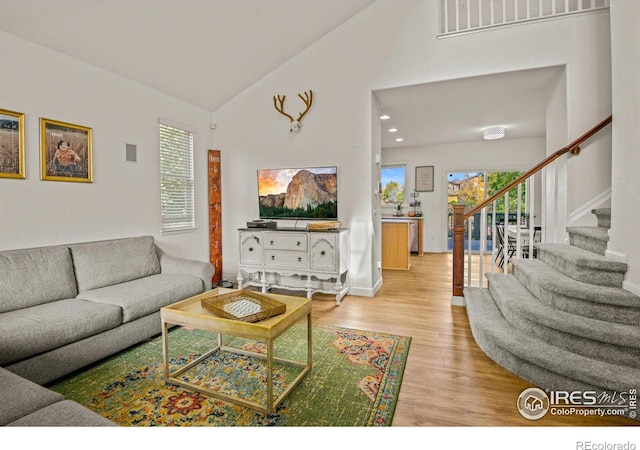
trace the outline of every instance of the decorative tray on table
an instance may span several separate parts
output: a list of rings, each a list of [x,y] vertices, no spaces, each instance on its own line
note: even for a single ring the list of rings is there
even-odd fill
[[[287,305],[255,292],[246,290],[241,290],[232,293],[222,294],[207,298],[201,300],[201,305],[210,312],[220,317],[248,322],[255,322],[266,319],[285,312]]]

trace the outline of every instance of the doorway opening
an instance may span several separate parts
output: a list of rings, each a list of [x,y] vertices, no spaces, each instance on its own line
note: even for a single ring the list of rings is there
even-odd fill
[[[524,173],[520,171],[512,171],[508,172],[500,171],[460,171],[458,172],[450,172],[446,175],[448,180],[447,189],[447,251],[451,252],[453,248],[453,204],[465,204],[465,211],[469,211],[502,189]],[[518,202],[518,191],[516,187],[509,191],[508,223],[516,223],[518,215],[518,203],[520,203],[520,216],[522,221],[527,221],[527,194],[526,185],[523,186],[520,193],[520,202]],[[469,232],[465,230],[464,250],[468,251],[470,244],[472,252],[480,251],[481,243],[481,213],[477,212],[474,216],[471,227],[471,242],[469,242]],[[482,250],[486,252],[491,252],[493,248],[493,214],[488,213],[486,223],[486,240]],[[505,213],[504,196],[496,201],[495,219],[497,224],[505,224]],[[489,208],[490,213],[493,208]],[[469,223],[465,223],[466,228]]]

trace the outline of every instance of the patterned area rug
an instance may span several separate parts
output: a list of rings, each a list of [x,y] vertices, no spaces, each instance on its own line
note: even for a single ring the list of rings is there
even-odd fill
[[[120,353],[82,372],[48,387],[123,426],[391,426],[409,348],[412,338],[329,326],[313,326],[313,369],[273,413],[268,415],[165,383],[162,368],[162,341],[158,337]],[[263,359],[219,351],[180,376],[185,379],[231,395],[262,403],[266,397],[264,378],[266,364]],[[169,333],[171,371],[215,347],[216,335],[206,331],[177,328]],[[275,341],[275,353],[278,357],[300,361],[306,358],[306,325],[297,324]],[[274,364],[274,399],[296,377],[300,369],[282,364]],[[264,353],[264,344],[237,338],[225,338],[224,345]]]

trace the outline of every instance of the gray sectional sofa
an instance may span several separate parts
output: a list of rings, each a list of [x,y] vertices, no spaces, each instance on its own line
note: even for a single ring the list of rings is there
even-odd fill
[[[10,372],[32,382],[34,386],[45,384],[160,333],[160,308],[167,305],[210,289],[214,270],[212,264],[170,256],[158,247],[151,236],[128,238],[0,252],[0,367],[4,368],[0,373],[0,405],[6,404],[12,384],[1,381]],[[75,410],[77,406],[59,399],[44,406],[48,408]],[[40,418],[60,416],[44,414],[30,418],[36,421]]]
[[[114,423],[73,401],[65,400],[62,395],[23,378],[5,369],[0,367],[0,422],[0,426],[93,426],[115,426]]]

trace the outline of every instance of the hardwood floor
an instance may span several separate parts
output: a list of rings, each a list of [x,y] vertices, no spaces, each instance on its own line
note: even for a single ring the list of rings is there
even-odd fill
[[[451,279],[452,263],[450,254],[426,254],[412,257],[412,268],[408,271],[383,270],[383,286],[374,298],[347,296],[337,307],[333,296],[316,294],[313,298],[313,319],[315,323],[336,325],[365,330],[372,330],[413,337],[401,390],[392,426],[601,426],[640,425],[637,421],[612,417],[553,416],[549,413],[539,420],[533,421],[522,417],[516,407],[517,398],[523,390],[534,385],[509,372],[494,362],[477,346],[471,332],[465,308],[451,305]]]

